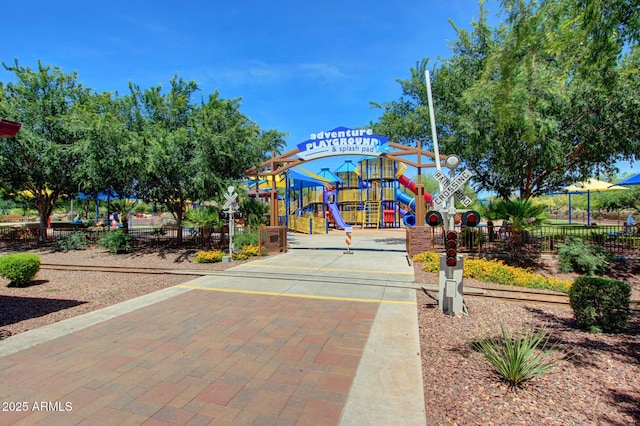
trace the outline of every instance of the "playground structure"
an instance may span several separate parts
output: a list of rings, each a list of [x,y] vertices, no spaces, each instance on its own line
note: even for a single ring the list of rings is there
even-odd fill
[[[413,227],[416,223],[416,198],[417,184],[404,174],[407,168],[404,164],[384,157],[366,157],[356,163],[348,159],[332,173],[327,167],[316,174],[300,167],[290,169],[280,179],[276,179],[278,188],[285,189],[285,194],[278,202],[278,222],[294,231],[306,233],[326,233],[331,226],[341,230],[353,225],[362,227],[381,228],[398,228],[402,226]],[[423,193],[424,204],[430,203],[433,197],[428,193]],[[261,185],[265,186],[270,183],[264,181]]]
[[[361,155],[371,160],[370,164],[374,167],[376,159],[391,162],[402,163],[416,168],[417,174],[415,190],[416,198],[422,200],[425,194],[421,176],[423,168],[442,167],[446,156],[423,150],[420,141],[413,147],[389,141],[386,137],[374,134],[370,129],[349,129],[342,126],[329,131],[312,133],[310,139],[300,143],[296,148],[278,156],[273,152],[270,159],[257,166],[246,170],[244,175],[251,179],[266,179],[271,185],[269,193],[271,227],[286,226],[291,227],[291,222],[285,223],[291,212],[285,207],[286,214],[283,222],[278,198],[277,178],[289,170],[309,161],[330,156],[346,155],[350,156]],[[369,203],[374,202],[375,206],[363,205],[362,212],[366,219],[359,224],[373,224],[377,219],[377,226],[384,222],[384,210],[393,210],[394,221],[387,220],[387,223],[394,223],[399,226],[395,208],[384,209],[382,202],[393,200],[386,193],[395,194],[395,188],[390,185],[387,187],[378,187],[379,194],[377,198],[372,197],[365,200]],[[415,228],[425,228],[425,204],[419,201],[415,206]],[[364,190],[373,190],[373,172],[370,176],[365,166],[365,173],[361,173],[360,179],[372,185],[371,188],[360,188]],[[343,216],[352,211],[345,208],[340,212]],[[386,179],[383,173],[379,179],[380,185]],[[346,223],[350,223],[351,218],[343,217]],[[375,207],[378,207],[378,215],[373,214]],[[398,166],[394,165],[390,169],[397,171]],[[388,180],[396,174],[390,173]],[[399,219],[401,213],[398,208],[397,213]],[[338,205],[341,197],[338,192]],[[342,199],[342,202],[355,202]],[[355,184],[348,181],[349,186]],[[320,201],[324,198],[314,198]],[[357,174],[353,179],[358,180]],[[324,221],[327,217],[321,217]]]

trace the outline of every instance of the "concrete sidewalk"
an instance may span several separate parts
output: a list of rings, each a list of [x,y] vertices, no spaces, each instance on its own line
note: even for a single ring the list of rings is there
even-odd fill
[[[290,252],[245,264],[95,312],[15,336],[0,342],[0,392],[5,410],[0,411],[0,424],[242,424],[317,424],[336,425],[425,424],[424,402],[413,272],[398,238],[354,237],[351,254],[343,254],[343,235],[292,236]]]

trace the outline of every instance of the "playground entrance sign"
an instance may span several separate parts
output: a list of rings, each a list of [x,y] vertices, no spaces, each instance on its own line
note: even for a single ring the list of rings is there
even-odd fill
[[[329,131],[323,131],[311,134],[309,139],[297,145],[299,152],[297,155],[304,160],[309,160],[336,155],[359,155],[378,156],[384,153],[388,152],[388,138],[373,133],[372,129],[352,129],[344,127],[338,127]]]
[[[472,177],[472,172],[466,169],[456,177],[451,180],[443,173],[438,170],[433,176],[443,187],[442,191],[433,199],[433,203],[438,206],[442,207],[449,198],[453,195],[467,208],[473,201],[459,189]]]

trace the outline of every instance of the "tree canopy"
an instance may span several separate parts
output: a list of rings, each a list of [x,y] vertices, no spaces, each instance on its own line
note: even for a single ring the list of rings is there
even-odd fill
[[[204,99],[195,99],[199,88],[196,83],[174,76],[167,91],[159,85],[144,90],[131,82],[129,94],[122,96],[116,93],[95,93],[78,82],[76,73],[66,74],[58,68],[38,64],[38,70],[20,66],[16,60],[13,66],[2,65],[16,74],[17,82],[0,85],[0,116],[23,123],[19,134],[0,143],[0,182],[5,192],[15,194],[26,191],[34,196],[41,219],[41,237],[46,238],[46,224],[56,201],[62,196],[75,196],[79,191],[91,194],[110,192],[163,204],[173,214],[180,227],[187,203],[216,199],[229,182],[242,178],[245,170],[262,162],[270,152],[279,152],[285,144],[282,133],[275,130],[263,130],[240,111],[240,99],[222,99],[217,92]]]
[[[582,178],[614,170],[616,160],[636,159],[639,151],[640,109],[640,88],[638,38],[640,27],[637,8],[630,7],[638,0],[607,2],[603,1],[587,2],[576,0],[567,2],[524,0],[504,0],[501,5],[506,18],[497,28],[490,27],[482,1],[480,16],[470,32],[454,26],[459,37],[452,44],[452,56],[433,68],[433,92],[441,153],[458,154],[463,161],[463,165],[473,171],[476,189],[495,191],[504,200],[515,194],[524,199],[548,193]],[[378,122],[373,124],[376,131],[403,143],[412,143],[419,138],[428,145],[431,139],[424,73],[430,63],[426,58],[411,69],[411,78],[400,81],[403,95],[399,100],[375,105],[385,110]]]
[[[22,128],[14,138],[5,139],[0,146],[0,181],[4,189],[13,194],[22,194],[33,198],[40,216],[41,227],[41,239],[46,238],[46,224],[56,202],[63,194],[76,193],[78,184],[73,178],[73,172],[82,158],[75,149],[82,137],[82,108],[91,101],[91,92],[80,84],[75,73],[65,74],[58,68],[46,66],[39,62],[36,70],[21,66],[16,59],[12,67],[3,63],[4,67],[16,75],[17,82],[4,85],[0,84],[0,115],[22,122]]]

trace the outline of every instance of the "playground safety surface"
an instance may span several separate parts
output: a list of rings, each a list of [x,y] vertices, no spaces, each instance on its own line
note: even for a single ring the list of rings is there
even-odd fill
[[[425,424],[424,404],[413,273],[400,238],[355,232],[350,255],[344,255],[344,236],[338,232],[325,236],[290,236],[291,250],[284,254],[244,264],[221,273],[212,274],[133,300],[21,334],[0,342],[0,423],[5,424],[171,424],[354,424]]]

